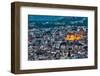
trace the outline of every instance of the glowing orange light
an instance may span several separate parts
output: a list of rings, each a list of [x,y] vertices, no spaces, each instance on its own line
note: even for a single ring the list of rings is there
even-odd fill
[[[66,40],[72,41],[76,40],[80,40],[81,39],[81,35],[76,33],[71,33],[67,34],[64,38]]]

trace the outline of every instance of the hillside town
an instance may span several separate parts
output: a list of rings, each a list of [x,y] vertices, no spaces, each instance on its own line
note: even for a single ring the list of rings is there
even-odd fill
[[[59,26],[51,27],[35,28],[28,29],[28,60],[32,61],[33,60],[50,60],[65,59],[78,59],[87,58],[88,56],[88,31],[87,26],[82,26],[67,25],[63,26]]]

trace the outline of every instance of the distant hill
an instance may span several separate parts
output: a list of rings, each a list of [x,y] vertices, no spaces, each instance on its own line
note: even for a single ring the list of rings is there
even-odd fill
[[[82,17],[68,16],[54,16],[40,15],[29,15],[28,18],[28,26],[29,28],[38,27],[40,28],[45,27],[49,27],[62,26],[72,25],[79,26],[87,26],[88,24],[88,17]]]

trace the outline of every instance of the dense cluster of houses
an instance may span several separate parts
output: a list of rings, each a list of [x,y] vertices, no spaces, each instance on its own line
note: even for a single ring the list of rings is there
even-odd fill
[[[86,26],[79,26],[69,25],[65,25],[67,26],[51,27],[41,28],[37,28],[29,29],[28,32],[28,60],[49,60],[64,59],[74,59],[87,58],[88,56],[88,31]]]

